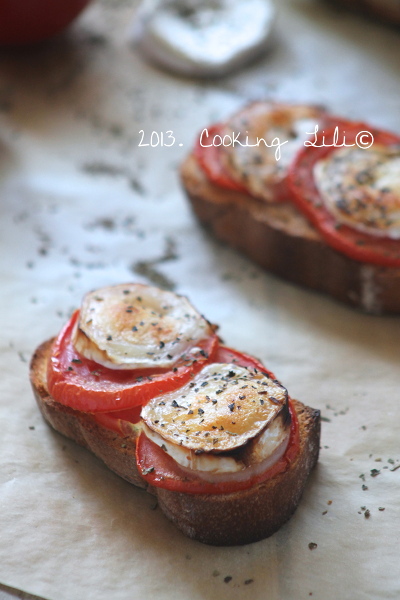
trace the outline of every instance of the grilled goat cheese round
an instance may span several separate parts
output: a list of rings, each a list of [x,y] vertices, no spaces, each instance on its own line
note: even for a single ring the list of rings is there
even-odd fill
[[[186,354],[189,360],[200,350],[196,345],[213,333],[211,326],[194,308],[185,297],[140,284],[127,284],[106,287],[87,294],[84,298],[77,323],[73,335],[73,343],[77,351],[87,358],[109,368],[117,369],[169,368]]]
[[[306,105],[291,106],[270,104],[265,102],[256,102],[240,111],[225,124],[222,135],[240,134],[234,145],[224,147],[221,153],[221,160],[232,177],[245,185],[251,194],[267,201],[273,201],[275,197],[274,188],[282,183],[287,174],[287,170],[295,155],[314,131],[316,125],[320,123],[323,112],[320,108]]]
[[[260,372],[233,364],[215,363],[205,367],[190,383],[175,391],[155,398],[143,407],[141,414],[146,435],[165,450],[182,466],[204,471],[225,472],[238,472],[250,464],[262,462],[279,447],[283,450],[286,446],[289,434],[289,421],[287,406],[287,391],[279,383]]]
[[[314,178],[320,195],[326,208],[340,224],[344,224],[363,232],[377,236],[400,239],[400,148],[387,147],[376,144],[367,150],[355,147],[338,149],[330,153],[328,157],[317,162],[314,168]]]

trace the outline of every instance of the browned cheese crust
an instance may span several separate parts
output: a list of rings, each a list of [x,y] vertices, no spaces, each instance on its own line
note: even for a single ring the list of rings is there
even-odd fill
[[[46,369],[51,349],[52,339],[40,345],[32,358],[30,376],[35,397],[44,419],[57,431],[89,450],[100,459],[112,470],[125,479],[157,496],[159,505],[165,514],[185,535],[205,543],[215,545],[235,545],[251,543],[272,535],[291,517],[299,502],[309,475],[318,460],[320,429],[320,412],[293,400],[299,421],[300,439],[300,453],[288,470],[247,490],[226,494],[189,494],[173,492],[159,488],[149,488],[137,471],[135,455],[136,440],[134,436],[125,437],[98,425],[90,415],[73,410],[53,400],[48,392],[46,382]]]
[[[268,204],[243,193],[228,190],[210,183],[194,156],[190,155],[182,165],[181,176],[184,187],[198,220],[219,239],[239,250],[259,265],[277,275],[298,284],[330,295],[336,299],[361,309],[370,314],[400,313],[400,269],[363,264],[347,257],[328,246],[315,229],[291,203]]]

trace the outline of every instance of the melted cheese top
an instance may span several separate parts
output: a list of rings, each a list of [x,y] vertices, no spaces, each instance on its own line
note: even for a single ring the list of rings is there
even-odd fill
[[[339,223],[344,224],[363,232],[378,236],[400,239],[400,149],[381,146],[376,144],[368,149],[362,149],[355,147],[338,149],[330,153],[327,158],[319,161],[314,168],[314,176],[317,187],[326,208],[335,218]]]
[[[196,375],[190,383],[177,390],[151,400],[142,410],[142,417],[148,428],[159,435],[166,441],[199,453],[229,451],[239,448],[258,435],[275,419],[287,404],[287,391],[277,382],[260,372],[232,364],[216,364],[206,365],[201,372]]]
[[[213,333],[210,325],[194,308],[186,298],[157,288],[139,284],[123,284],[103,288],[86,295],[83,301],[78,321],[73,334],[73,343],[77,351],[87,358],[107,367],[115,369],[166,368],[172,367],[182,356],[193,357],[199,350],[197,344],[208,337]]]
[[[286,177],[288,168],[296,154],[314,131],[315,125],[320,123],[323,112],[320,108],[304,105],[293,106],[275,105],[265,102],[258,102],[250,105],[237,113],[225,124],[223,133],[230,135],[240,132],[239,140],[245,145],[236,144],[222,148],[221,159],[224,165],[233,178],[246,186],[251,194],[267,201],[274,200],[274,186],[279,185]],[[272,145],[273,139],[277,139],[283,144],[278,161],[277,145]]]

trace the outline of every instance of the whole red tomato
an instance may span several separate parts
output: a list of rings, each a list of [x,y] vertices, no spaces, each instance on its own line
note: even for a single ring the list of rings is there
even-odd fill
[[[0,0],[0,45],[17,45],[34,43],[48,38],[62,31],[80,13],[91,0]]]

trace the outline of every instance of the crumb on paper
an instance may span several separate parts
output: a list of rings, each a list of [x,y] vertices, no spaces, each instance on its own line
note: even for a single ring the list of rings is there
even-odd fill
[[[316,549],[318,546],[318,544],[314,542],[310,542],[308,545],[309,549],[312,550]]]

